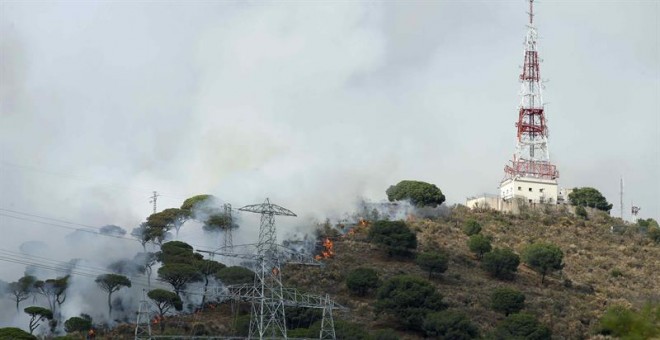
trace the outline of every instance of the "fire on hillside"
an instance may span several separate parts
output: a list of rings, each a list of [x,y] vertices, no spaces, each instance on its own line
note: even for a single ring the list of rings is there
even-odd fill
[[[330,258],[334,256],[334,252],[333,248],[334,246],[333,241],[326,237],[322,243],[323,249],[322,249],[320,254],[315,256],[315,259],[318,260]]]
[[[152,325],[153,324],[155,325],[160,323],[164,321],[164,317],[160,315],[156,315],[152,321]]]

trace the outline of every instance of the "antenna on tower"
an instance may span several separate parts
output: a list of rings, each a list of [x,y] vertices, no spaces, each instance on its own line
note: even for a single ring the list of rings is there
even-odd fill
[[[624,213],[624,205],[623,201],[624,191],[624,183],[622,175],[620,178],[620,218],[623,219]]]
[[[634,205],[633,201],[631,201],[631,208],[632,222],[636,223],[638,219],[638,217],[639,211],[642,209],[639,207]]]
[[[535,0],[529,0],[530,8],[528,13],[529,15],[529,24],[532,25],[533,25],[533,15],[534,17],[533,10],[533,1]]]
[[[160,195],[155,191],[154,190],[152,196],[148,197],[150,198],[150,201],[149,202],[153,204],[153,213],[155,214],[157,211],[157,199]]]

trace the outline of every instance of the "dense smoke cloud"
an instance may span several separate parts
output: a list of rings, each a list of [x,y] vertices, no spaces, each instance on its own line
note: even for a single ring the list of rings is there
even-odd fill
[[[159,190],[158,209],[177,207],[189,196],[207,192],[236,207],[263,201],[265,197],[296,212],[300,217],[278,219],[281,240],[308,231],[314,222],[353,211],[362,198],[381,200],[387,187],[405,178],[437,183],[452,205],[475,193],[495,191],[504,165],[513,151],[519,69],[526,18],[524,3],[334,3],[330,4],[156,3],[4,3],[0,3],[0,207],[34,216],[0,210],[0,222],[4,232],[0,249],[66,262],[81,258],[70,271],[82,270],[81,265],[103,268],[143,250],[138,242],[72,230],[115,225],[131,233],[152,211],[147,199],[153,190]],[[612,202],[618,202],[618,174],[626,177],[626,200],[642,206],[642,216],[659,217],[657,170],[660,166],[659,98],[658,5],[651,3],[585,3],[540,3],[537,7],[543,77],[552,79],[544,93],[548,106],[551,158],[559,165],[561,186],[595,186]],[[79,292],[62,306],[67,318],[82,312],[103,319],[104,295],[89,277],[74,276],[72,288]],[[200,222],[189,220],[181,229],[179,239],[212,250],[220,240],[203,233]],[[259,217],[244,214],[234,243],[254,242]],[[26,315],[15,314],[9,298],[0,301],[0,324],[26,325]],[[24,275],[25,264],[2,262],[0,279],[11,282]],[[117,293],[127,316],[141,286]],[[62,273],[41,269],[38,278],[53,278]]]

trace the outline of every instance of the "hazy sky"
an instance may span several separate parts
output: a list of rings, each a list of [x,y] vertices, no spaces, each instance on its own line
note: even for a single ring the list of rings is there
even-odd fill
[[[403,179],[418,179],[438,184],[450,203],[464,203],[467,196],[485,192],[495,193],[505,165],[514,151],[522,45],[526,29],[526,1],[435,1],[371,3],[341,2],[93,2],[0,2],[0,208],[94,225],[117,224],[130,230],[148,215],[151,208],[147,198],[153,189],[162,193],[159,208],[177,206],[191,194],[211,193],[237,206],[259,202],[268,197],[299,214],[320,217],[350,209],[358,196],[381,200],[387,187]],[[541,75],[545,79],[550,155],[559,168],[561,187],[594,186],[604,193],[618,215],[619,176],[624,176],[626,213],[633,199],[644,217],[660,218],[660,4],[656,1],[544,1],[536,3],[536,20],[540,35]],[[15,250],[16,245],[48,230],[45,226],[0,216],[3,237],[0,248]]]

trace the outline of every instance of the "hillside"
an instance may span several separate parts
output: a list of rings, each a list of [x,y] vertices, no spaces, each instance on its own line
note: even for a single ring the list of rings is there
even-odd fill
[[[648,239],[632,230],[621,235],[610,232],[610,226],[619,223],[605,214],[596,213],[587,222],[564,213],[552,213],[534,212],[517,216],[490,211],[474,212],[459,207],[453,209],[449,218],[409,221],[411,228],[417,231],[420,250],[438,248],[450,255],[448,271],[431,280],[451,307],[463,311],[486,333],[504,316],[490,309],[490,295],[495,287],[510,286],[522,291],[527,297],[525,310],[537,316],[559,338],[589,337],[601,314],[611,305],[621,305],[641,308],[645,302],[660,302],[660,248]],[[398,274],[410,274],[426,277],[427,273],[410,261],[391,260],[374,246],[362,241],[362,236],[346,237],[335,244],[336,257],[328,261],[328,267],[324,269],[291,269],[289,279],[291,284],[318,292],[327,291],[337,295],[340,302],[352,309],[343,318],[360,321],[372,329],[391,327],[391,320],[374,315],[373,298],[359,299],[349,296],[345,285],[336,285],[352,268],[360,266],[377,269],[383,280]],[[542,285],[538,274],[522,264],[515,279],[511,281],[503,281],[491,278],[478,266],[479,262],[469,250],[466,244],[468,238],[460,229],[466,219],[475,219],[483,225],[482,233],[493,236],[493,247],[511,247],[519,254],[525,245],[541,240],[557,244],[564,252],[565,267],[560,275],[553,275]],[[414,334],[400,333],[404,338],[417,338]]]
[[[418,251],[439,249],[449,255],[448,271],[432,277],[431,282],[443,296],[449,309],[464,312],[478,327],[482,335],[487,334],[505,317],[490,308],[490,295],[495,288],[505,286],[520,290],[526,297],[524,312],[531,313],[552,330],[553,338],[562,339],[588,338],[593,337],[598,320],[609,307],[619,305],[640,309],[646,302],[660,302],[660,247],[631,226],[617,233],[610,231],[612,225],[624,225],[621,221],[600,212],[592,211],[588,220],[579,219],[564,211],[531,211],[518,215],[505,214],[493,211],[471,211],[462,206],[452,207],[449,216],[427,219],[408,219],[407,225],[418,234]],[[382,282],[396,275],[407,274],[427,278],[428,273],[419,268],[412,259],[393,259],[366,238],[369,226],[356,227],[355,232],[335,238],[333,257],[324,260],[325,267],[310,267],[288,266],[283,269],[284,285],[319,294],[328,293],[349,310],[335,314],[335,320],[347,320],[359,328],[371,331],[394,328],[402,339],[421,339],[424,334],[401,330],[395,319],[385,314],[377,315],[374,306],[376,299],[373,293],[363,298],[351,295],[344,282],[348,273],[359,266],[376,269]],[[545,283],[541,285],[540,275],[521,263],[514,280],[506,281],[491,278],[479,266],[479,261],[469,250],[466,243],[468,238],[461,229],[466,220],[477,220],[483,227],[481,233],[492,236],[494,248],[509,247],[519,254],[526,245],[542,240],[558,245],[564,252],[564,270],[546,277]],[[172,317],[167,320],[166,334],[233,334],[229,307],[225,305],[194,315]],[[111,332],[113,338],[130,337],[132,326],[127,325]],[[247,315],[237,317],[244,328]]]

